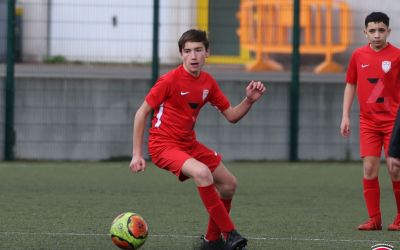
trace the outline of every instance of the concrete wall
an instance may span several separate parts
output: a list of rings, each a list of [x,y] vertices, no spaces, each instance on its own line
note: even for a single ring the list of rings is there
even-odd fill
[[[60,159],[83,160],[96,160],[129,155],[131,151],[131,122],[134,108],[139,106],[146,85],[142,82],[135,82],[127,80],[114,81],[110,80],[90,79],[24,79],[17,79],[15,98],[15,128],[17,133],[15,152],[16,158],[29,159]]]
[[[129,157],[131,153],[132,119],[135,111],[142,102],[148,87],[148,79],[111,79],[81,78],[17,77],[15,89],[15,125],[16,135],[15,156],[19,159],[73,160],[102,160],[121,157]],[[230,124],[211,106],[207,105],[200,115],[196,128],[198,139],[223,154],[225,160],[287,160],[289,153],[289,116],[288,105],[289,87],[287,82],[269,80],[267,75],[264,80],[268,83],[268,92],[263,100],[255,105],[249,114],[237,124]],[[359,160],[357,104],[353,110],[353,133],[349,140],[343,139],[339,134],[343,88],[343,82],[329,83],[307,81],[301,84],[300,104],[299,155],[300,160]],[[217,79],[232,103],[236,104],[243,98],[246,81],[227,79]],[[0,108],[0,157],[3,157],[4,131],[4,110],[2,102]],[[4,96],[3,90],[0,86],[0,96]]]

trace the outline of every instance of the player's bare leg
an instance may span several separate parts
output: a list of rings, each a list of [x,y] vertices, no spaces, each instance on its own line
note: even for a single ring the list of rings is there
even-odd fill
[[[363,158],[363,177],[366,179],[372,179],[377,178],[379,174],[380,158],[375,156],[367,156]]]
[[[219,165],[212,174],[214,179],[214,183],[220,195],[221,199],[228,200],[228,199],[232,199],[236,191],[237,183],[236,177],[228,170],[222,162]]]
[[[214,182],[212,174],[207,166],[193,158],[189,158],[191,159],[186,160],[182,168],[181,172],[187,176],[191,177],[197,186],[207,186],[213,184]]]

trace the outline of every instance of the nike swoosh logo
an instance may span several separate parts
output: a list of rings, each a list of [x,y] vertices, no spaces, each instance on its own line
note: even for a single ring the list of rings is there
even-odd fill
[[[362,64],[361,67],[364,68],[368,67],[370,65],[368,64]]]
[[[186,95],[190,93],[191,92],[182,92],[181,90],[180,94],[182,95]]]

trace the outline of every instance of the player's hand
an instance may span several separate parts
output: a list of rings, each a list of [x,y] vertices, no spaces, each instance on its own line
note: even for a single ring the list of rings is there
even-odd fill
[[[340,128],[340,132],[343,137],[347,137],[349,136],[351,131],[350,130],[350,122],[348,118],[343,118],[341,124]]]
[[[133,156],[129,166],[132,172],[136,173],[138,172],[142,172],[144,171],[146,167],[146,163],[142,156]]]
[[[252,103],[256,102],[263,94],[266,90],[266,88],[262,82],[258,81],[254,81],[252,80],[248,85],[246,88],[246,98]]]
[[[388,157],[389,168],[390,167],[392,169],[396,168],[400,168],[400,158],[390,157]]]

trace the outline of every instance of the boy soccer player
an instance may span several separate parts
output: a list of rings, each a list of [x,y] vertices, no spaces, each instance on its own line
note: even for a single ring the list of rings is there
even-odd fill
[[[155,165],[176,175],[181,182],[191,177],[196,185],[201,199],[209,215],[209,222],[206,234],[201,243],[201,249],[244,249],[248,241],[238,233],[229,215],[232,200],[236,187],[236,179],[224,165],[219,154],[197,141],[193,128],[201,108],[208,102],[217,108],[229,122],[236,123],[248,112],[253,104],[260,99],[266,89],[263,83],[256,81],[251,81],[246,88],[246,96],[242,102],[233,107],[220,89],[216,81],[206,72],[202,70],[206,58],[209,54],[209,43],[206,33],[200,30],[191,29],[182,34],[178,44],[182,61],[182,65],[161,76],[146,96],[145,100],[135,114],[133,133],[133,156],[129,168],[134,172],[139,172],[145,170],[145,162],[142,151],[143,137],[147,118],[151,111],[155,110],[149,134],[149,140],[148,147],[150,156]]]
[[[342,136],[347,137],[350,133],[350,111],[356,90],[360,107],[360,154],[363,161],[363,183],[364,197],[369,217],[367,221],[359,226],[358,230],[382,230],[380,203],[380,188],[378,178],[382,147],[384,148],[385,156],[388,157],[388,147],[400,99],[400,50],[386,41],[391,31],[389,27],[389,18],[386,14],[379,12],[373,12],[365,18],[365,26],[364,33],[369,42],[368,45],[356,49],[352,54],[347,71],[343,105],[343,111],[340,131]],[[394,222],[388,226],[388,230],[400,231],[400,168],[390,167],[390,157],[387,161],[388,171],[391,179],[398,212]]]

